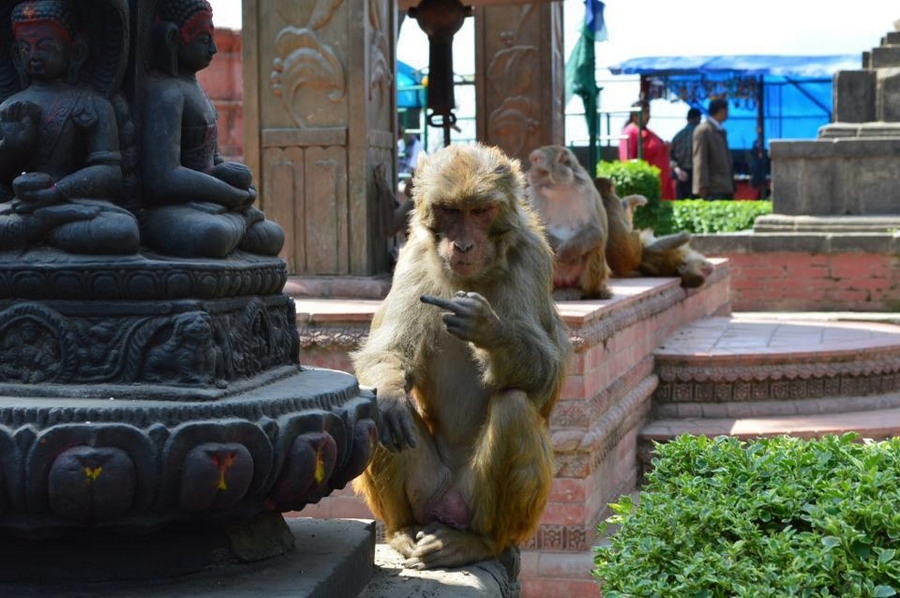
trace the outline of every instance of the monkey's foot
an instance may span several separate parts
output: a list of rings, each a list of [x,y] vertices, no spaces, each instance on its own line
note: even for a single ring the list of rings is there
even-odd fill
[[[418,526],[411,526],[397,531],[390,535],[388,542],[391,547],[407,559],[410,558],[416,546],[416,535],[420,533],[422,528]]]
[[[576,301],[581,299],[581,290],[576,287],[561,287],[559,288],[555,288],[552,293],[552,297],[554,301]]]
[[[407,568],[420,570],[424,569],[457,567],[489,558],[495,556],[497,552],[491,548],[492,542],[483,536],[469,531],[463,531],[452,528],[440,523],[433,523],[424,527],[415,537],[416,542],[414,547],[404,564]]]

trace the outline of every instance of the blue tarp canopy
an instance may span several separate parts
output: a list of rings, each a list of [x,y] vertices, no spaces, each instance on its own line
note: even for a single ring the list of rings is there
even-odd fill
[[[845,70],[857,70],[861,68],[861,54],[810,56],[784,55],[756,55],[657,57],[633,58],[608,68],[614,74],[639,74],[649,98],[677,98],[704,111],[711,97],[726,97],[729,101],[729,118],[726,125],[732,150],[750,148],[761,134],[767,147],[770,138],[795,139],[815,139],[820,127],[830,122],[833,108],[832,85],[834,72]],[[764,122],[762,132],[757,132],[757,123],[761,116]]]
[[[397,61],[397,70],[398,108],[423,108],[425,105],[425,92],[422,87],[422,77],[421,73],[409,65],[401,61]]]

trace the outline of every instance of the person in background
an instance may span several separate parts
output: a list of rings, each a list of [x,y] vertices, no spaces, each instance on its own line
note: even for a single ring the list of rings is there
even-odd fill
[[[728,101],[719,97],[710,101],[708,108],[709,115],[706,120],[696,127],[693,134],[693,193],[705,200],[722,199],[733,199],[734,193],[733,164],[723,123],[728,117]]]
[[[661,199],[674,199],[674,187],[670,167],[669,150],[667,144],[657,135],[647,127],[650,117],[650,108],[647,102],[638,101],[633,104],[629,120],[623,129],[619,147],[619,158],[623,161],[638,159],[638,140],[641,139],[642,159],[660,170],[661,194]]]
[[[693,198],[692,180],[693,166],[693,132],[700,122],[702,114],[699,109],[691,107],[687,114],[687,125],[675,135],[671,143],[671,159],[670,164],[676,187],[676,199],[682,199]]]
[[[410,177],[414,174],[420,152],[423,150],[423,146],[417,134],[411,133],[401,128],[398,149],[398,172],[401,176],[406,174]]]

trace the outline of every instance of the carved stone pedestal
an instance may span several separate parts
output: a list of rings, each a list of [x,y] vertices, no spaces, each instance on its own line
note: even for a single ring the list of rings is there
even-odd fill
[[[241,255],[224,260],[176,260],[151,257],[91,258],[40,251],[0,257],[0,536],[0,580],[108,580],[175,576],[234,561],[258,560],[282,554],[293,546],[280,515],[321,499],[362,472],[376,445],[379,415],[371,392],[361,391],[351,374],[299,367],[294,301],[280,292],[286,278],[284,261]],[[135,554],[112,567],[122,546],[141,542],[148,558]],[[48,545],[64,554],[49,572],[40,572]]]
[[[799,217],[868,217],[900,214],[900,189],[895,182],[900,176],[900,99],[900,31],[892,31],[884,37],[880,46],[863,54],[862,70],[837,72],[834,79],[834,122],[822,127],[817,140],[772,140],[771,146],[774,216],[764,216],[757,220],[757,231],[810,229],[811,223]],[[886,229],[883,222],[872,222],[866,228],[858,218],[848,226],[854,231],[882,232]]]

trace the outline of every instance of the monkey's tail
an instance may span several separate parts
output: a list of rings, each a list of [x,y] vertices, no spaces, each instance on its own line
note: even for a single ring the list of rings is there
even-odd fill
[[[492,397],[487,420],[473,459],[474,488],[472,507],[472,529],[496,542],[495,548],[498,554],[510,545],[521,543],[533,535],[548,499],[553,473],[553,452],[545,422],[534,405],[523,392],[514,390],[499,393]]]

